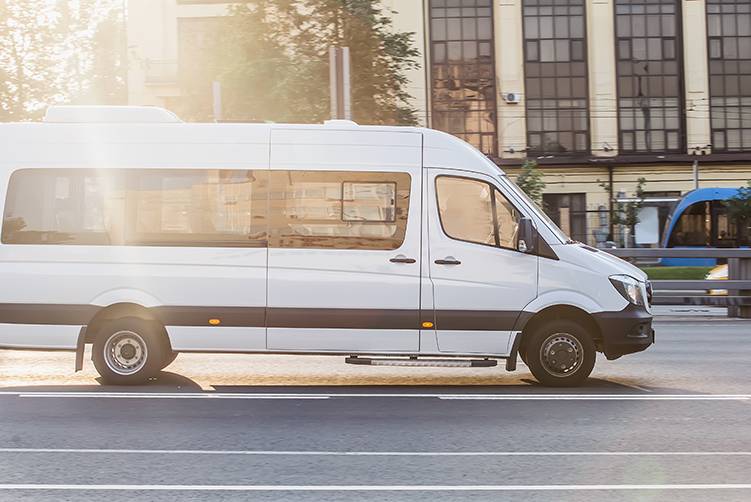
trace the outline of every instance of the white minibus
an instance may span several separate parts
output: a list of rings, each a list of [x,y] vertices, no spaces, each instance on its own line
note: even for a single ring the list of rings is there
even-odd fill
[[[4,209],[0,250],[0,349],[76,350],[76,370],[81,369],[85,344],[92,344],[92,362],[106,384],[140,384],[171,363],[179,352],[255,353],[341,355],[351,364],[493,366],[502,359],[511,372],[519,355],[539,382],[548,386],[575,386],[590,376],[597,351],[612,359],[648,348],[653,342],[651,288],[644,273],[625,261],[567,238],[493,162],[468,144],[445,133],[422,128],[363,126],[347,121],[331,121],[322,125],[185,123],[164,109],[128,107],[51,107],[43,123],[0,124],[0,205]]]

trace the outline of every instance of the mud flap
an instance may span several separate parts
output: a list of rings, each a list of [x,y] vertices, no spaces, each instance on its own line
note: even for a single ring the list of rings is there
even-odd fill
[[[83,326],[80,331],[78,337],[76,349],[75,372],[81,371],[83,367],[83,363],[85,343],[87,326]]]
[[[506,371],[510,372],[515,371],[517,366],[517,362],[518,350],[520,345],[521,339],[521,332],[516,332],[513,343],[511,352],[506,360]]]

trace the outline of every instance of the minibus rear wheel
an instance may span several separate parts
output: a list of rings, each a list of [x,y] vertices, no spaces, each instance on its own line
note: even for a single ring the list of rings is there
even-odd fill
[[[92,352],[92,358],[95,366],[105,383],[116,385],[136,385],[144,383],[151,377],[157,374],[162,367],[164,359],[163,350],[164,344],[159,336],[159,332],[148,322],[142,319],[134,317],[125,317],[108,322],[100,329],[94,340]]]
[[[537,330],[530,340],[527,350],[527,364],[535,378],[543,385],[555,387],[567,387],[579,385],[590,375],[594,367],[596,351],[595,345],[589,333],[577,323],[567,320],[557,320],[546,324]]]

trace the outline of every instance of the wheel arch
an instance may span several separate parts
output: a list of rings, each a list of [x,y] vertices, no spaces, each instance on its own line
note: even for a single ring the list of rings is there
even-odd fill
[[[569,305],[554,305],[546,308],[534,314],[526,323],[522,329],[522,336],[520,344],[520,349],[525,351],[532,337],[539,328],[548,323],[557,320],[568,320],[577,323],[591,335],[597,349],[600,353],[603,349],[603,336],[599,325],[595,319],[585,311],[577,307]]]
[[[99,310],[89,322],[86,328],[85,343],[93,343],[96,336],[104,325],[111,321],[126,317],[135,317],[143,320],[151,324],[161,335],[167,347],[171,350],[171,343],[168,334],[164,325],[160,318],[150,309],[139,304],[124,302],[110,305]]]

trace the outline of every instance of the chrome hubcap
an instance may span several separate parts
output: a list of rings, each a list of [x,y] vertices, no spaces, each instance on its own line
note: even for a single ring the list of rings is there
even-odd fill
[[[566,333],[557,333],[548,337],[542,345],[540,354],[541,360],[546,371],[552,375],[560,377],[568,376],[576,372],[581,365],[584,351],[580,342],[574,337]]]
[[[105,361],[110,370],[121,375],[130,375],[139,371],[144,365],[146,361],[148,353],[147,347],[145,342],[138,334],[131,331],[119,331],[111,336],[105,345]]]

